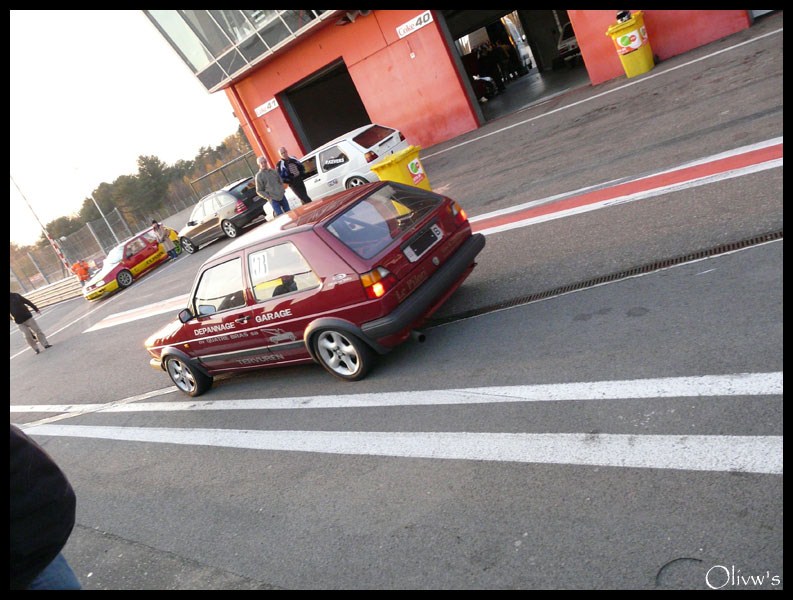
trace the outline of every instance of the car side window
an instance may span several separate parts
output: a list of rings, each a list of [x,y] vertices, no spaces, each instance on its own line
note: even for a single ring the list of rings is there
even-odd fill
[[[215,206],[215,201],[216,203],[215,197],[209,197],[204,202],[204,210],[205,218],[210,216],[214,214],[217,210]]]
[[[125,257],[128,258],[133,256],[143,250],[146,246],[145,242],[140,238],[135,238],[128,243],[125,249]]]
[[[192,300],[192,305],[194,312],[197,316],[206,316],[222,311],[245,306],[243,279],[240,258],[236,258],[216,266],[209,268],[203,272]]]
[[[339,146],[334,146],[319,153],[318,158],[324,172],[330,171],[346,163],[351,159],[347,156]]]
[[[224,207],[232,202],[236,204],[236,198],[229,194],[217,194],[213,200],[213,212],[216,212],[220,210]]]
[[[320,281],[296,246],[292,242],[287,242],[249,254],[248,261],[252,287],[257,303],[278,296],[314,288],[319,286]]]
[[[195,222],[197,223],[202,221],[204,216],[204,202],[202,201],[193,210],[189,219],[190,222]]]
[[[302,163],[304,167],[305,171],[304,177],[306,178],[314,176],[317,174],[316,156],[312,156],[303,160]]]

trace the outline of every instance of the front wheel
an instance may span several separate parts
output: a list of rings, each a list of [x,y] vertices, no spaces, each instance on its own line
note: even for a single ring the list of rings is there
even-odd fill
[[[193,244],[189,238],[184,237],[180,239],[182,249],[189,254],[192,254],[197,251],[197,247]]]
[[[234,238],[239,234],[239,229],[232,221],[225,220],[220,224],[225,234],[229,238]]]
[[[347,189],[367,184],[369,181],[363,177],[357,176],[353,176],[347,181],[346,186]]]
[[[195,369],[187,362],[175,357],[170,357],[166,359],[166,370],[173,383],[183,392],[191,397],[195,397],[201,395],[211,387],[213,378],[206,375]]]
[[[133,277],[130,271],[126,270],[122,270],[117,276],[117,282],[120,288],[126,288],[130,286],[133,282]]]
[[[325,329],[316,334],[312,340],[313,347],[321,365],[331,374],[346,381],[356,381],[362,379],[371,368],[374,361],[374,354],[370,347],[356,337],[348,333],[332,329]]]

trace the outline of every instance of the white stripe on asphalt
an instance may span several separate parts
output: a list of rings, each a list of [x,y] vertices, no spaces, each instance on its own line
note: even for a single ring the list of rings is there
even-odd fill
[[[93,412],[157,412],[223,410],[278,410],[324,408],[356,408],[509,403],[522,402],[571,401],[667,398],[782,395],[783,391],[783,376],[781,372],[701,376],[516,386],[506,386],[325,396],[250,399],[242,400],[195,400],[176,402],[132,403],[158,395],[178,391],[175,386],[107,404],[20,405],[10,407],[11,413],[44,413],[49,412],[85,414]]]
[[[476,230],[485,235],[490,235],[539,223],[567,217],[611,206],[637,201],[705,185],[774,168],[782,168],[784,159],[775,159],[766,162],[721,173],[687,181],[655,188],[584,205],[566,210],[554,212],[526,219],[518,220],[502,225]],[[488,219],[493,215],[487,214]]]
[[[275,451],[287,451],[414,458],[444,459],[643,468],[783,474],[782,436],[632,435],[597,434],[526,434],[502,433],[299,431],[271,431],[43,425],[27,430],[32,435],[109,439],[113,440]]]

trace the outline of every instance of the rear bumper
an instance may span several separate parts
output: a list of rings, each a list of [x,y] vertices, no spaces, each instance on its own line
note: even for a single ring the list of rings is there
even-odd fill
[[[472,235],[423,285],[414,292],[389,315],[362,325],[361,330],[368,337],[375,340],[399,333],[412,326],[437,304],[438,299],[443,297],[458,286],[470,271],[477,256],[485,246],[485,236],[480,233]]]

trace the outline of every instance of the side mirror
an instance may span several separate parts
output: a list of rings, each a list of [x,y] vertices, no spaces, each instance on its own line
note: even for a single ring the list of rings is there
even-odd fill
[[[189,309],[185,308],[178,313],[178,317],[181,323],[186,323],[195,317]]]

